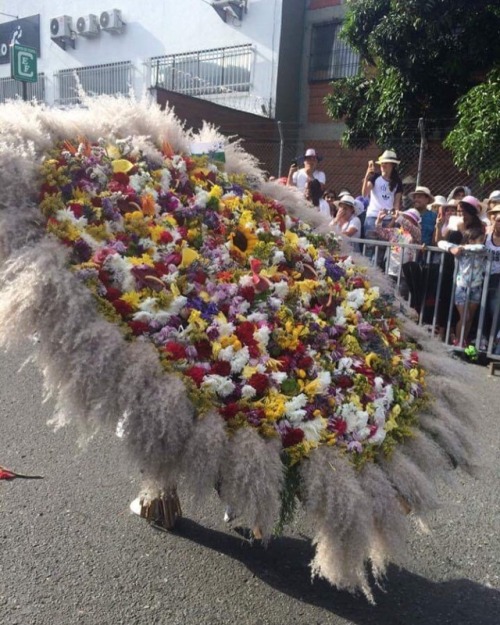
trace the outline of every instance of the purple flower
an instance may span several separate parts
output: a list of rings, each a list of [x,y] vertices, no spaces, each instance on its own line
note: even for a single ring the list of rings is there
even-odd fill
[[[345,275],[344,269],[338,266],[330,257],[325,260],[325,267],[327,275],[335,281],[337,281]]]

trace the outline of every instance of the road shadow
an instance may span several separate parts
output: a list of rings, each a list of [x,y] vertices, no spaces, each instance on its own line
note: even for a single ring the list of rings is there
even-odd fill
[[[382,589],[374,588],[375,605],[370,605],[361,595],[355,596],[335,589],[322,579],[311,582],[309,563],[313,556],[313,547],[309,541],[288,537],[282,537],[271,542],[267,548],[251,545],[239,536],[205,527],[190,519],[181,518],[175,532],[181,538],[226,555],[241,562],[258,578],[278,591],[300,601],[329,611],[358,625],[498,625],[500,621],[500,592],[466,579],[460,579],[443,582],[434,582],[401,568],[390,565]]]

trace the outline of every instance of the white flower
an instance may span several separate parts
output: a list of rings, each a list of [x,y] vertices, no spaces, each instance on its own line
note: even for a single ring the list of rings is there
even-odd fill
[[[342,407],[340,412],[347,425],[347,432],[351,433],[360,431],[367,426],[369,417],[368,412],[359,409],[358,407],[351,403],[345,403]]]
[[[263,321],[267,321],[267,315],[263,313],[257,312],[253,312],[253,313],[247,316],[247,320],[254,323],[258,323]]]
[[[348,357],[344,357],[340,358],[337,364],[337,368],[339,372],[346,372],[348,373],[352,371],[352,367],[354,362],[352,358]]]
[[[88,220],[84,217],[77,218],[72,210],[65,208],[57,211],[56,214],[56,218],[60,221],[68,221],[76,226],[79,230],[83,230],[88,224]]]
[[[197,187],[196,189],[195,204],[203,208],[205,208],[210,197],[209,193],[201,188]]]
[[[171,180],[171,175],[168,169],[164,168],[163,167],[160,182],[161,192],[166,193],[170,190]]]
[[[174,298],[174,299],[170,304],[169,309],[168,307],[168,312],[175,315],[179,313],[185,306],[187,302],[187,298],[184,296],[178,296]]]
[[[322,393],[326,391],[329,387],[331,383],[331,376],[330,372],[326,371],[320,371],[316,379],[318,382],[318,393]]]
[[[134,190],[138,195],[146,185],[151,179],[151,177],[148,173],[144,172],[139,172],[141,173],[133,174],[129,179],[129,184]]]
[[[232,346],[228,346],[228,347],[221,349],[218,354],[218,360],[223,360],[229,362],[233,357],[234,353],[234,349]]]
[[[288,283],[284,280],[279,281],[273,285],[274,294],[282,300],[284,300],[287,295],[289,291],[289,287]]]
[[[383,427],[379,426],[374,434],[370,437],[369,441],[374,444],[378,444],[382,443],[385,439],[386,435],[386,431]]]
[[[366,293],[364,288],[358,288],[347,293],[347,304],[355,310],[357,310],[363,305],[365,301],[365,297]]]
[[[271,263],[274,265],[278,265],[286,261],[286,258],[284,252],[280,250],[278,250],[273,255]]]
[[[304,433],[306,441],[318,442],[321,436],[322,431],[326,428],[327,420],[321,417],[318,417],[313,420],[309,421],[305,421],[300,424],[300,428]]]
[[[253,286],[253,280],[251,275],[246,274],[246,275],[241,276],[239,280],[239,285],[244,288],[246,287]]]
[[[248,347],[244,345],[244,347],[235,353],[231,362],[231,373],[238,373],[245,367],[248,362],[250,357]]]
[[[253,337],[264,346],[267,346],[268,343],[270,338],[271,331],[269,327],[267,326],[262,326],[254,332]]]
[[[135,278],[131,272],[132,266],[127,259],[122,257],[118,254],[112,254],[105,259],[104,266],[106,269],[110,270],[119,288],[125,292],[135,290],[136,286]]]
[[[284,380],[287,379],[288,375],[286,372],[272,372],[270,375],[271,379],[277,383],[279,385],[281,385]]]
[[[241,390],[241,394],[243,399],[250,399],[256,395],[256,391],[254,387],[250,385],[244,385]]]
[[[296,424],[300,422],[306,414],[306,411],[302,409],[307,403],[307,398],[305,394],[302,393],[285,403],[285,414],[291,423]]]
[[[233,382],[229,378],[215,374],[205,376],[201,386],[206,386],[213,389],[220,397],[226,397],[230,395],[234,392],[235,386]]]
[[[216,320],[217,327],[219,334],[220,337],[226,336],[230,336],[234,333],[235,329],[235,326],[230,322],[225,322],[220,320]]]

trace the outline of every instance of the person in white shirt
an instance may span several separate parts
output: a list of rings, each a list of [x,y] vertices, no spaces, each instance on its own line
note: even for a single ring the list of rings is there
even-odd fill
[[[362,195],[369,198],[369,203],[366,211],[365,226],[365,232],[367,233],[374,230],[376,219],[381,211],[385,211],[388,216],[399,212],[402,196],[403,188],[401,179],[397,170],[397,166],[400,162],[395,152],[391,150],[385,150],[376,163],[380,166],[380,173],[375,171],[375,165],[373,161],[369,161],[368,168],[363,181],[362,190]]]
[[[297,170],[297,163],[293,162],[290,168],[287,181],[287,186],[295,186],[299,189],[305,192],[306,186],[308,181],[315,179],[319,181],[324,192],[326,180],[325,172],[317,169],[319,158],[314,149],[310,148],[306,150],[304,157],[304,166]]]
[[[338,211],[336,216],[331,222],[331,226],[334,232],[349,237],[359,238],[361,235],[361,222],[358,216],[359,213],[363,208],[360,202],[359,202],[349,195],[343,195],[338,203]]]

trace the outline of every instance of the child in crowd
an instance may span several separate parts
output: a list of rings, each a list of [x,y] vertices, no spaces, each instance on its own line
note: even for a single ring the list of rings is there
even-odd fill
[[[456,327],[456,339],[454,343],[461,346],[467,341],[474,316],[480,304],[484,270],[484,256],[478,253],[485,251],[484,240],[484,229],[481,224],[474,224],[464,230],[462,241],[460,245],[446,241],[439,241],[438,246],[454,255],[458,266],[455,285],[455,304],[458,311],[459,317]]]
[[[407,295],[407,287],[405,279],[401,274],[401,268],[404,263],[414,261],[416,257],[416,250],[409,248],[401,248],[399,244],[421,244],[421,228],[420,230],[421,217],[419,211],[413,208],[411,208],[403,212],[396,214],[392,214],[385,210],[380,211],[376,219],[375,225],[375,229],[373,233],[374,238],[381,240],[389,241],[393,244],[390,249],[387,274],[397,281],[399,276],[400,284],[400,290],[402,295]],[[381,226],[388,216],[390,216],[388,227]]]

